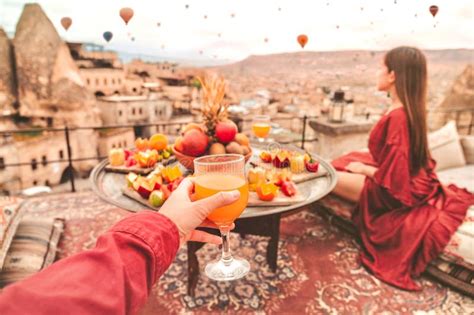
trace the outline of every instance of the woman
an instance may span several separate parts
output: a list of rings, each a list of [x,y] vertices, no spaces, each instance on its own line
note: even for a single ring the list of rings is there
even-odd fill
[[[195,185],[187,177],[157,213],[153,211],[144,211],[126,218],[119,222],[97,240],[96,247],[61,260],[29,278],[6,287],[0,294],[0,315],[13,314],[136,314],[145,303],[153,286],[172,262],[180,245],[189,240],[218,244],[222,243],[219,237],[194,228],[201,226],[217,228],[205,218],[215,209],[235,202],[240,196],[239,191],[221,192],[208,198],[193,202],[190,197]]]
[[[427,264],[441,252],[461,223],[469,206],[474,203],[474,195],[453,185],[447,186],[441,185],[434,171],[435,162],[430,156],[427,138],[426,105],[427,83],[427,69],[425,56],[419,49],[410,47],[398,47],[388,52],[385,56],[378,74],[378,90],[388,92],[392,101],[391,107],[371,131],[368,145],[369,153],[353,152],[334,160],[333,164],[338,171],[339,181],[335,189],[336,194],[357,203],[353,216],[353,220],[360,233],[363,249],[361,256],[362,263],[378,278],[400,288],[410,290],[420,290],[419,285],[411,278],[423,272]]]

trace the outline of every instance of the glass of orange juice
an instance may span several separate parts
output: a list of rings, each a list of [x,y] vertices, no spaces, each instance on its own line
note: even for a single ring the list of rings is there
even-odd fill
[[[208,277],[214,280],[221,281],[235,280],[243,277],[250,271],[250,266],[247,260],[241,258],[233,257],[230,252],[229,241],[230,228],[232,224],[241,214],[247,206],[249,193],[248,186],[245,175],[245,161],[243,155],[231,154],[216,155],[199,157],[194,160],[194,171],[195,195],[199,200],[210,196],[222,191],[227,191],[240,190],[240,197],[236,202],[214,210],[207,218],[213,222],[218,226],[221,233],[222,241],[222,254],[219,260],[209,263],[205,268],[205,272]]]
[[[252,130],[254,134],[258,139],[259,143],[263,143],[268,136],[271,130],[270,120],[271,122],[270,116],[266,115],[258,115],[254,117],[252,124]]]

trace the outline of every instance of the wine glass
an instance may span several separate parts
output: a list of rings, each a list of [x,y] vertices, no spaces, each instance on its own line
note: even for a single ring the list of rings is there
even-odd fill
[[[246,207],[248,202],[249,191],[245,173],[245,161],[243,155],[233,154],[222,154],[199,157],[194,160],[195,192],[197,199],[202,199],[223,191],[240,190],[240,198],[232,204],[216,209],[207,218],[219,227],[222,239],[222,254],[220,259],[207,264],[205,268],[205,272],[208,277],[214,280],[221,281],[235,280],[243,277],[250,271],[250,265],[245,259],[233,257],[230,252],[229,241],[230,228],[235,219],[239,217]]]
[[[258,139],[259,143],[263,143],[268,136],[270,132],[271,128],[270,121],[271,121],[270,116],[266,115],[258,115],[254,117],[252,125],[252,130],[254,134]]]

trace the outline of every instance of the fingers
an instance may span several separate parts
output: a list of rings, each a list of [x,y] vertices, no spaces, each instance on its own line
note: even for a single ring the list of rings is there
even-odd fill
[[[193,241],[207,243],[216,244],[214,245],[219,245],[223,242],[222,241],[221,237],[202,231],[198,230],[195,230],[191,232],[190,239],[188,240]]]
[[[205,217],[214,210],[221,207],[228,205],[238,200],[240,196],[240,192],[237,190],[232,191],[220,192],[207,198],[196,201],[198,208],[202,209],[203,213],[201,214]]]
[[[192,192],[194,189],[194,182],[188,177],[184,179],[183,179],[181,183],[179,185],[176,191],[180,193],[184,193],[189,196]]]

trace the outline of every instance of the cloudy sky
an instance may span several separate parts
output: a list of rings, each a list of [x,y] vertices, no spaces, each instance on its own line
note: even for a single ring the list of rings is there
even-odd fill
[[[64,39],[71,41],[85,41],[105,45],[102,35],[105,31],[113,31],[114,37],[105,47],[133,53],[190,59],[215,59],[238,60],[252,54],[266,54],[283,52],[302,51],[295,39],[300,34],[307,34],[310,40],[304,50],[319,51],[357,49],[381,50],[402,44],[416,45],[426,49],[457,48],[474,48],[474,0],[302,0],[128,0],[44,0],[39,2]],[[0,0],[0,25],[12,35],[24,4],[30,1],[16,0]],[[120,18],[119,10],[123,7],[132,7],[135,13],[127,27]],[[68,33],[61,28],[60,19],[66,15],[74,20]],[[429,11],[430,5],[438,5],[438,14],[434,18]]]

